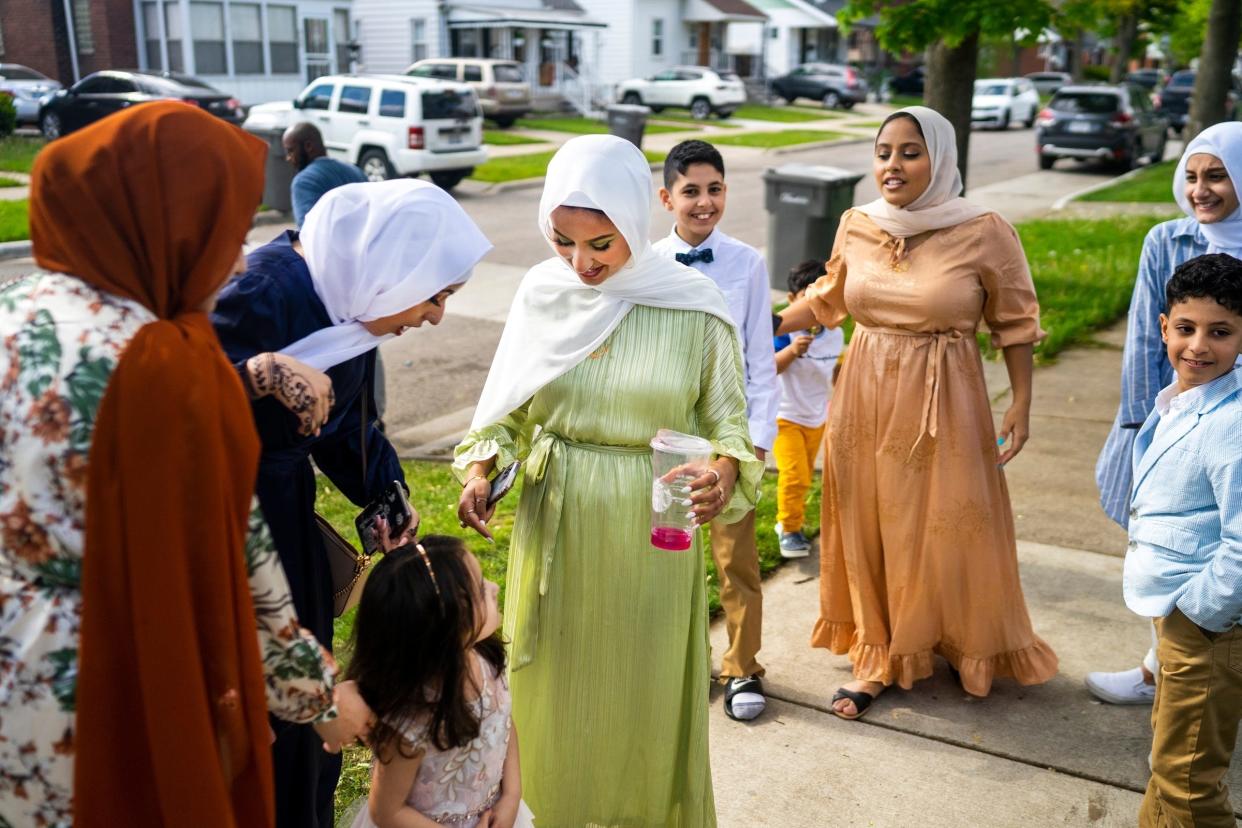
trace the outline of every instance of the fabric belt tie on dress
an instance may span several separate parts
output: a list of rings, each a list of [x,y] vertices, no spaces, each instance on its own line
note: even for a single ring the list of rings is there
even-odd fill
[[[576,442],[542,429],[534,440],[525,464],[524,487],[536,513],[527,517],[518,528],[515,545],[536,555],[524,554],[514,569],[517,590],[515,612],[505,618],[505,635],[512,643],[512,670],[517,670],[533,661],[537,650],[541,600],[548,592],[555,547],[560,528],[564,499],[564,465],[566,448],[617,455],[651,455],[650,446],[614,446]],[[514,634],[520,629],[523,633],[520,637]]]
[[[942,384],[941,375],[949,346],[963,340],[965,335],[957,329],[940,332],[921,332],[898,328],[874,327],[857,324],[855,329],[873,334],[903,336],[917,339],[916,347],[933,347],[933,352],[926,361],[923,399],[921,404],[922,412],[919,433],[907,457],[908,463],[925,435],[935,439],[937,435],[939,402]]]

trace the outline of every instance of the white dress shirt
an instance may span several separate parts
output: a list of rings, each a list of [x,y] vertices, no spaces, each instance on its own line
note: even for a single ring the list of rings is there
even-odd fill
[[[780,396],[776,370],[768,276],[765,260],[754,248],[725,234],[718,228],[700,245],[692,247],[679,237],[674,227],[667,237],[654,243],[656,252],[671,258],[680,253],[712,249],[712,263],[695,262],[692,266],[713,280],[722,291],[742,337],[748,419],[751,438],[755,447],[770,451],[777,433],[777,418]]]
[[[1179,393],[1176,381],[1159,392],[1155,400],[1154,407],[1160,418],[1155,427],[1152,443],[1156,443],[1180,418],[1186,416],[1187,411],[1194,413],[1196,401],[1203,396],[1202,386],[1197,386]]]

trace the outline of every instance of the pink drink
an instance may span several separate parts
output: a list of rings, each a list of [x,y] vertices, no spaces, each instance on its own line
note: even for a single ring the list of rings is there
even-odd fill
[[[691,530],[657,526],[651,530],[651,542],[653,546],[659,549],[671,551],[683,551],[689,549],[692,544],[693,535]]]

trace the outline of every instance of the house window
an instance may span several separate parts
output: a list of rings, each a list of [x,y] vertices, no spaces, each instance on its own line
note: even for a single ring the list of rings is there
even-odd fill
[[[215,2],[191,2],[190,7],[194,54],[195,72],[201,74],[215,75],[228,74],[227,66],[223,4]]]
[[[154,70],[160,70],[164,69],[161,49],[159,15],[159,5],[155,2],[142,2],[142,11],[144,34],[144,43],[147,67]]]
[[[345,73],[351,71],[351,61],[349,45],[351,37],[349,10],[345,9],[335,9],[334,14],[334,40],[338,72]]]
[[[94,54],[95,46],[91,21],[91,12],[89,0],[73,0],[72,7],[74,22],[74,35],[78,53],[82,55]]]
[[[167,39],[169,62],[168,70],[175,72],[181,72],[185,71],[182,47],[182,19],[180,5],[176,2],[165,1],[164,6],[165,28]]]
[[[664,19],[653,19],[652,24],[651,55],[658,58],[664,54]]]
[[[296,8],[291,6],[268,5],[267,10],[270,56],[270,70],[272,74],[295,74],[299,72],[299,61],[296,16]]]
[[[231,3],[229,7],[231,35],[233,43],[234,67],[234,74],[264,74],[264,68],[260,5],[251,3]]]
[[[411,42],[412,46],[411,55],[412,62],[416,62],[425,59],[429,56],[429,52],[427,40],[427,22],[425,18],[416,18],[411,20]]]

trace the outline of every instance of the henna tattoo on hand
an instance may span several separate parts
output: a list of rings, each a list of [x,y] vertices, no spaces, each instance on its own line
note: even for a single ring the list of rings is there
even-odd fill
[[[318,426],[314,421],[320,398],[311,377],[270,353],[265,353],[248,360],[247,366],[257,397],[274,396],[297,417],[304,431],[308,433]],[[334,403],[334,392],[330,387],[327,391],[327,409],[331,409]]]

